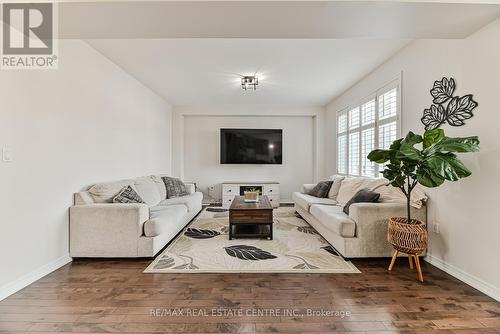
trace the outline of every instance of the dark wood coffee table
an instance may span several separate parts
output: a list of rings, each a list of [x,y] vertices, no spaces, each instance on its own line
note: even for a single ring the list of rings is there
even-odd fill
[[[259,201],[256,203],[246,203],[243,196],[235,196],[235,197],[229,209],[229,239],[238,238],[266,238],[273,239],[273,208],[268,198],[265,196],[259,196]]]

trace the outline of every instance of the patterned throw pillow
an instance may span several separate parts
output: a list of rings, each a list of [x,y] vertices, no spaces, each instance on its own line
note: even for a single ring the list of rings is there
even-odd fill
[[[363,188],[356,193],[346,204],[343,209],[343,212],[348,215],[349,213],[349,208],[351,204],[358,203],[375,203],[379,201],[380,195],[379,193],[372,191],[366,188]]]
[[[325,198],[327,197],[331,187],[333,183],[333,181],[321,181],[310,191],[308,192],[308,196],[309,195],[320,198]]]
[[[169,177],[162,177],[162,179],[164,183],[166,188],[167,198],[172,198],[184,196],[189,195],[189,193],[186,186],[180,179]]]
[[[113,203],[145,203],[142,199],[133,188],[129,185],[123,188],[113,199]]]

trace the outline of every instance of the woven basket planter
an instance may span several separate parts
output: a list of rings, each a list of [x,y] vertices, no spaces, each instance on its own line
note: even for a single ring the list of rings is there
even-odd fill
[[[399,217],[394,217],[389,220],[387,238],[388,242],[392,245],[395,250],[408,254],[417,255],[423,252],[427,248],[428,240],[428,235],[426,227],[426,224],[418,220],[411,220],[409,223],[407,218]]]

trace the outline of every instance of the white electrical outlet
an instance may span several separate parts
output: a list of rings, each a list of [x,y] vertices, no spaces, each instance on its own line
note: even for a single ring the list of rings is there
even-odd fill
[[[441,233],[440,232],[440,230],[439,223],[433,223],[432,227],[432,231],[437,234]]]
[[[11,149],[7,148],[3,148],[2,151],[2,161],[7,162],[12,162],[13,158],[12,157],[12,153]]]

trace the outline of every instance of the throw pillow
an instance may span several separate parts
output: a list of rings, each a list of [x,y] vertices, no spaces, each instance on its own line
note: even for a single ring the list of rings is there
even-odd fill
[[[346,204],[343,209],[343,212],[348,215],[349,213],[349,208],[351,204],[356,203],[373,203],[378,202],[378,200],[380,196],[380,194],[369,190],[365,188],[358,191]]]
[[[142,199],[133,188],[129,185],[123,188],[113,199],[113,203],[145,203]]]
[[[180,179],[169,177],[162,177],[162,179],[164,183],[166,188],[167,198],[172,198],[184,196],[189,195],[189,193],[186,186]]]
[[[322,181],[318,183],[317,184],[312,190],[308,192],[308,196],[309,195],[320,198],[325,198],[327,197],[331,187],[333,183],[333,181]]]
[[[337,200],[337,196],[343,180],[345,179],[345,177],[340,175],[333,175],[329,177],[331,178],[329,179],[333,181],[333,183],[328,194],[328,198],[335,200]]]

